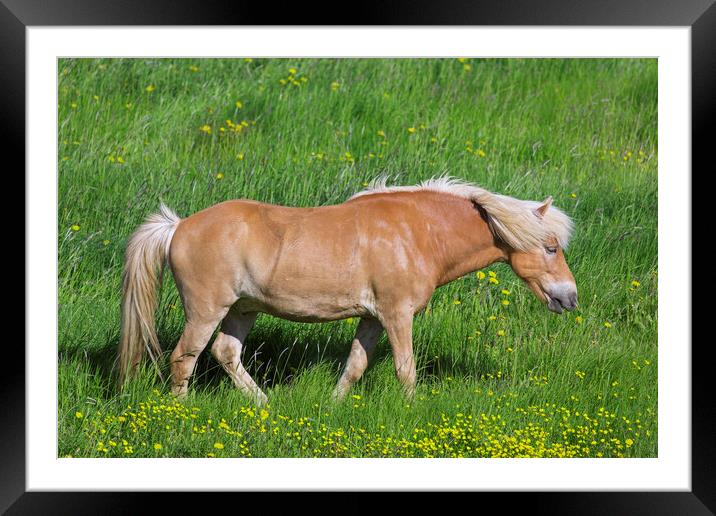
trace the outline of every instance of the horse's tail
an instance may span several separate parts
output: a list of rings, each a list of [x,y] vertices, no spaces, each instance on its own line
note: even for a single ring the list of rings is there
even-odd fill
[[[160,375],[157,359],[162,352],[156,335],[154,313],[157,307],[158,299],[157,291],[160,284],[164,267],[169,254],[169,246],[180,219],[172,210],[161,203],[160,212],[149,216],[131,237],[126,249],[123,276],[121,331],[118,356],[119,366],[119,386],[134,372],[142,357],[144,349],[148,351],[151,359]]]

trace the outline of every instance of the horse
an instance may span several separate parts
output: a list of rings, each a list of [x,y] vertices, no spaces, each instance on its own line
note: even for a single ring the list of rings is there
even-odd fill
[[[120,385],[134,373],[146,349],[156,367],[161,351],[155,328],[154,314],[158,303],[157,292],[165,265],[169,264],[186,316],[184,331],[170,357],[172,395],[184,397],[198,357],[220,324],[211,352],[236,386],[261,405],[268,399],[241,363],[243,344],[259,313],[299,322],[326,322],[352,317],[360,319],[345,366],[332,396],[342,400],[366,369],[381,334],[385,330],[391,347],[396,376],[408,396],[415,394],[416,365],[413,353],[412,325],[414,315],[424,309],[437,287],[496,262],[507,262],[540,301],[555,313],[577,307],[577,285],[563,255],[574,226],[570,217],[552,205],[551,196],[541,202],[522,200],[490,192],[472,183],[444,175],[413,186],[389,186],[379,179],[341,204],[305,208],[280,206],[245,199],[224,201],[182,219],[162,203],[159,213],[150,215],[131,237],[126,248],[123,274],[122,315],[119,351]]]

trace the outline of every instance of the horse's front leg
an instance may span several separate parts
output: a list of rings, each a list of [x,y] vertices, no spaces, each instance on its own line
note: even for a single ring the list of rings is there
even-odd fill
[[[416,364],[414,359],[412,337],[413,311],[403,310],[405,311],[396,311],[382,316],[382,323],[388,336],[392,350],[396,375],[403,387],[407,396],[410,398],[414,397],[416,381]]]
[[[340,379],[333,392],[334,399],[339,400],[343,399],[352,386],[362,375],[367,367],[383,328],[379,321],[373,318],[362,318],[358,326],[345,367]]]

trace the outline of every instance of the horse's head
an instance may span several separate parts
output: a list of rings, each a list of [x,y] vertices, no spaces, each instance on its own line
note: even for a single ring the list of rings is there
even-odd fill
[[[547,305],[550,310],[557,313],[562,313],[563,309],[572,310],[577,306],[577,290],[575,280],[566,262],[560,240],[556,235],[548,235],[545,239],[542,246],[525,250],[510,249],[508,253],[508,260],[513,270],[529,287],[538,298]],[[547,216],[552,200],[549,198],[533,210],[534,215],[548,223]]]

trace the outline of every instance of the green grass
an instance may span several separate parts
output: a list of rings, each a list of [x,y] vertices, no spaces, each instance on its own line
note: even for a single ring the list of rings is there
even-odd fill
[[[193,59],[64,59],[59,61],[59,278],[58,456],[89,456],[559,456],[654,457],[657,453],[657,64],[654,59],[473,59],[469,60]],[[113,364],[119,336],[121,259],[127,237],[163,200],[182,217],[229,198],[248,198],[297,207],[341,203],[373,177],[389,173],[394,184],[409,184],[445,172],[503,194],[539,200],[549,196],[576,221],[576,232],[566,255],[579,287],[580,307],[570,314],[556,316],[541,305],[505,264],[492,266],[500,285],[470,275],[437,290],[426,312],[415,317],[414,344],[418,366],[418,393],[410,403],[397,386],[386,337],[381,338],[375,360],[346,402],[333,405],[329,397],[349,348],[356,321],[301,325],[261,315],[248,339],[244,361],[271,400],[265,412],[255,411],[206,352],[201,356],[188,398],[176,404],[150,366],[121,394],[115,389]],[[169,354],[183,329],[183,314],[172,279],[166,277],[157,316],[160,341]],[[510,290],[510,306],[502,307],[502,288]],[[245,126],[236,132],[225,120]]]

